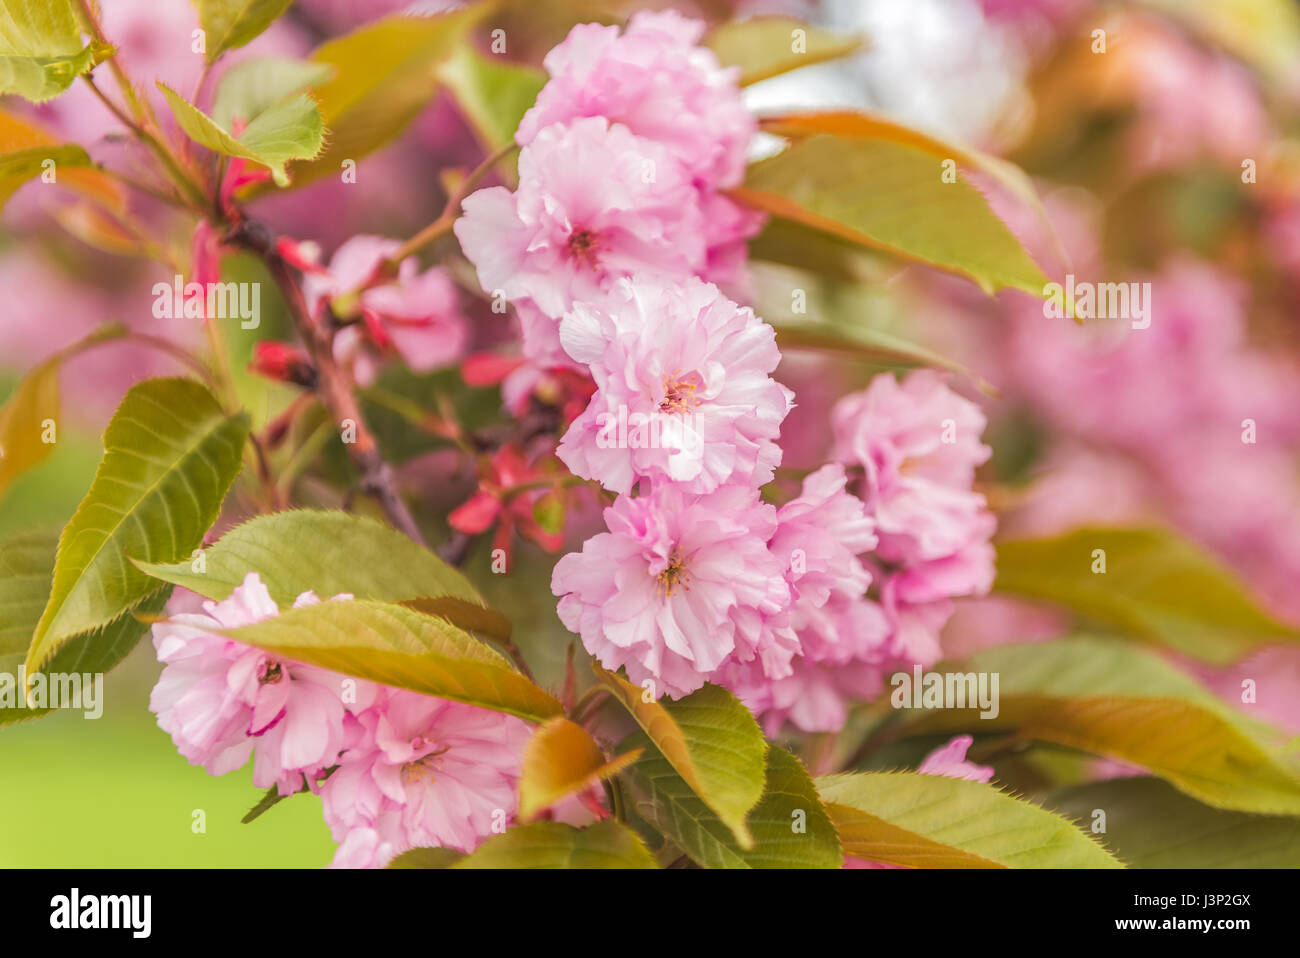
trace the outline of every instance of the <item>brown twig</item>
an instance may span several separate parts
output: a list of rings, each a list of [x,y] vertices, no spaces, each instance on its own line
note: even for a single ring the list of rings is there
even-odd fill
[[[247,217],[239,219],[224,241],[253,253],[263,260],[286,300],[294,326],[317,370],[317,395],[339,428],[352,433],[355,440],[344,444],[361,477],[361,488],[376,500],[391,523],[415,542],[426,546],[425,540],[409,509],[398,493],[392,468],[382,457],[376,440],[365,419],[347,376],[333,357],[333,327],[328,312],[318,318],[309,310],[291,266],[279,253],[274,237],[265,226]]]

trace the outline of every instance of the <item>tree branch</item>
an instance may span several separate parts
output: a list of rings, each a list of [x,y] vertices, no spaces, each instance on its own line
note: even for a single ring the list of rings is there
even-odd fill
[[[411,513],[397,491],[392,467],[381,457],[376,440],[365,419],[347,376],[333,357],[334,328],[330,316],[316,317],[311,314],[291,267],[278,251],[275,239],[264,225],[243,216],[226,237],[226,242],[252,252],[264,261],[286,300],[294,326],[317,370],[317,394],[341,431],[351,429],[356,440],[344,444],[361,477],[361,488],[377,501],[392,524],[418,544],[427,545]]]

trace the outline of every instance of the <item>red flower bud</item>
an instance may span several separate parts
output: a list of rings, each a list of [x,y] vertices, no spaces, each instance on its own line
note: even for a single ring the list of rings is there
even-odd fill
[[[316,381],[316,373],[308,355],[301,349],[292,345],[276,341],[262,341],[255,344],[254,353],[250,368],[253,372],[273,380],[293,383],[308,388],[314,388]]]

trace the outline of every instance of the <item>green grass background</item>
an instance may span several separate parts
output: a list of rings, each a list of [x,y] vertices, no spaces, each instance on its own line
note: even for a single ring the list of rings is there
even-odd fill
[[[240,819],[263,793],[251,784],[251,766],[218,778],[186,763],[147,709],[149,691],[160,669],[147,636],[123,665],[105,677],[105,708],[99,720],[85,720],[80,712],[62,711],[34,721],[0,727],[0,867],[321,867],[329,862],[334,846],[321,816],[319,799],[311,795],[293,796],[246,826]],[[204,810],[206,831],[196,834],[192,826],[194,810]]]

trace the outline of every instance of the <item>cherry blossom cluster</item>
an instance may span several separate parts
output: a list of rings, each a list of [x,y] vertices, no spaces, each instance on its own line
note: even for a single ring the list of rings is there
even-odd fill
[[[178,614],[153,627],[153,644],[164,667],[149,704],[183,756],[216,776],[232,772],[253,759],[253,784],[289,795],[306,787],[320,795],[325,818],[339,847],[333,863],[337,867],[381,867],[402,851],[415,847],[446,846],[470,852],[487,835],[502,831],[517,808],[516,787],[529,728],[522,720],[502,713],[351,678],[324,669],[282,659],[226,637],[221,633],[276,617],[280,612],[257,573],[250,573],[225,601],[204,603],[201,613]],[[311,592],[298,597],[295,608],[321,601]]]
[[[482,189],[468,198],[455,230],[463,250],[476,266],[484,290],[510,301],[519,320],[526,363],[504,384],[508,395],[518,395],[548,370],[582,368],[559,343],[559,322],[576,304],[596,302],[622,279],[641,274],[702,277],[738,294],[743,290],[748,239],[762,226],[763,216],[736,205],[720,191],[741,184],[747,147],[757,123],[740,99],[735,68],[722,69],[713,53],[697,45],[705,25],[670,11],[635,14],[626,28],[580,23],[543,60],[550,79],[518,127],[518,187]]]
[[[749,666],[732,667],[723,678],[763,720],[773,735],[787,720],[804,731],[834,731],[844,726],[848,704],[879,695],[887,672],[917,664],[928,667],[942,657],[938,634],[953,612],[954,598],[986,594],[994,576],[994,552],[989,540],[996,524],[983,496],[973,490],[974,471],[992,452],[980,440],[986,421],[978,406],[951,391],[937,372],[919,369],[900,381],[892,374],[879,374],[865,390],[841,398],[831,411],[835,461],[805,478],[801,495],[785,504],[778,513],[779,531],[770,544],[787,569],[793,599],[789,615],[801,647],[789,674],[774,680]]]
[[[884,376],[836,409],[837,460],[807,477],[800,496],[778,509],[759,496],[781,462],[780,427],[793,405],[793,393],[771,377],[781,359],[772,328],[725,294],[743,289],[744,242],[760,223],[717,191],[740,182],[755,121],[743,105],[734,75],[698,44],[703,26],[670,13],[636,15],[627,29],[581,24],[545,60],[550,80],[520,125],[519,186],[483,190],[468,198],[455,230],[485,289],[512,301],[520,318],[525,354],[536,365],[567,365],[589,374],[595,390],[558,445],[557,455],[575,475],[596,482],[618,497],[604,515],[606,528],[556,564],[552,581],[561,620],[600,662],[658,694],[679,698],[712,681],[728,685],[777,726],[787,718],[809,730],[842,725],[845,698],[875,695],[887,661],[934,662],[952,597],[986,591],[992,574],[991,515],[971,488],[974,468],[987,457],[980,411],[931,375]]]

